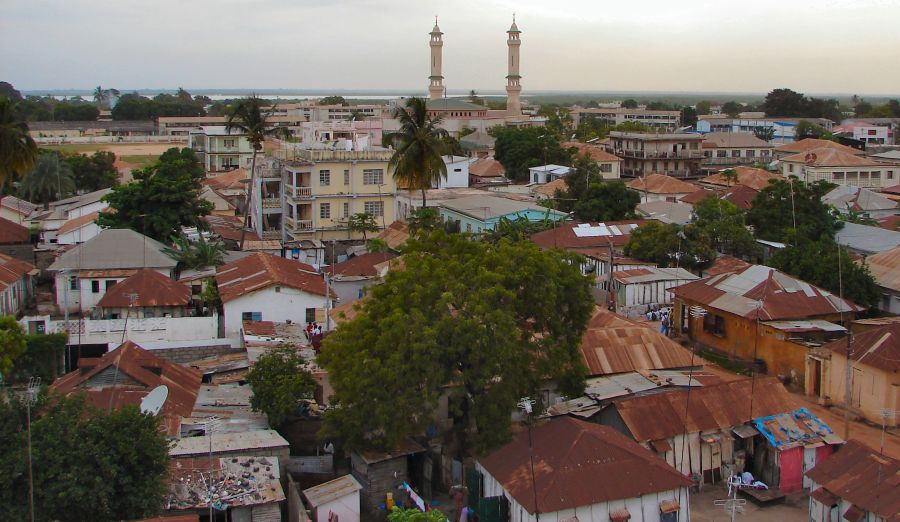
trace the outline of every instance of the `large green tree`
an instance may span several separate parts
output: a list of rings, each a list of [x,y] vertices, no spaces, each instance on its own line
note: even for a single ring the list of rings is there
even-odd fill
[[[844,297],[862,306],[876,309],[882,294],[866,264],[856,264],[845,249],[839,247],[832,238],[824,237],[818,240],[800,239],[796,245],[790,245],[774,254],[768,262],[771,266],[828,290],[837,295],[843,293]]]
[[[696,229],[696,236],[718,252],[738,257],[751,256],[758,254],[760,249],[752,234],[746,225],[746,217],[745,212],[729,201],[720,199],[713,194],[694,205],[694,219],[691,227]]]
[[[113,187],[113,191],[103,198],[115,212],[99,214],[98,223],[102,226],[113,228],[129,228],[153,238],[164,242],[180,234],[182,227],[205,227],[201,217],[211,212],[212,204],[199,198],[201,181],[205,176],[205,171],[190,148],[171,148],[161,155],[157,162],[143,169],[132,172],[134,180],[129,183]]]
[[[115,154],[108,151],[96,151],[90,156],[83,154],[70,154],[64,156],[64,160],[70,166],[75,184],[80,190],[89,191],[94,191],[118,185],[119,174],[115,166]]]
[[[459,454],[490,450],[510,439],[510,417],[520,397],[535,395],[549,379],[555,381],[562,393],[574,397],[583,392],[584,374],[579,347],[593,304],[589,281],[579,272],[580,257],[555,250],[542,250],[528,241],[477,242],[461,234],[446,234],[439,230],[410,239],[404,252],[404,270],[391,270],[383,284],[373,286],[357,316],[325,338],[319,361],[328,369],[335,407],[326,414],[325,437],[338,439],[348,449],[391,448],[407,436],[420,435],[430,423],[441,396],[448,392]]]
[[[24,354],[26,349],[26,338],[19,325],[13,316],[2,316],[0,319],[0,376],[7,380],[9,379],[11,372],[18,358]]]
[[[158,418],[140,413],[136,406],[130,405],[108,414],[90,407],[78,396],[71,398],[55,398],[49,401],[41,400],[32,415],[31,432],[32,445],[35,521],[65,520],[88,520],[101,522],[157,516],[162,509],[169,467],[168,446]],[[29,520],[26,418],[24,408],[16,401],[0,401],[0,442],[4,449],[0,457],[0,520]]]
[[[30,202],[42,204],[45,209],[49,208],[49,203],[63,198],[75,192],[76,186],[70,165],[57,154],[52,152],[39,154],[34,166],[22,179],[18,188],[19,195]]]
[[[4,187],[9,183],[16,180],[32,168],[37,156],[37,145],[30,135],[27,123],[19,118],[12,101],[4,97],[0,97],[0,188]]]
[[[183,235],[177,237],[172,240],[174,247],[167,247],[166,253],[178,261],[182,269],[191,269],[195,270],[203,268],[217,266],[222,264],[225,248],[221,242],[209,241],[201,234],[196,242],[191,242],[188,238]]]
[[[747,214],[747,224],[752,225],[756,238],[774,241],[788,241],[796,236],[817,240],[822,237],[832,238],[842,225],[835,217],[830,208],[820,199],[835,186],[821,180],[808,185],[792,177],[787,180],[778,180],[766,187],[755,197]]]
[[[273,126],[270,121],[276,107],[274,104],[266,109],[266,102],[254,95],[234,103],[226,119],[226,132],[235,131],[239,134],[245,134],[253,149],[251,168],[250,183],[244,208],[244,216],[239,245],[243,250],[246,232],[249,222],[249,214],[256,189],[256,164],[258,153],[262,151],[266,137],[273,136],[285,136],[286,132],[283,128]]]
[[[489,132],[496,138],[495,147],[495,159],[503,165],[507,177],[514,180],[527,180],[529,175],[529,168],[549,164],[567,165],[571,162],[569,153],[561,147],[559,139],[545,129],[537,127],[520,128],[496,127]]]
[[[639,260],[654,262],[663,267],[678,267],[688,269],[698,269],[707,267],[713,262],[716,256],[714,249],[710,247],[708,242],[698,236],[696,227],[683,227],[676,224],[664,224],[652,221],[632,231],[629,241],[625,246],[624,251],[625,255]]]
[[[364,242],[367,238],[367,234],[370,232],[374,232],[380,230],[377,222],[375,216],[367,213],[356,213],[348,217],[348,230],[351,234],[354,232],[358,232],[362,233]]]
[[[99,116],[99,109],[92,104],[85,102],[79,103],[63,102],[55,105],[53,114],[56,121],[96,121]]]
[[[427,206],[426,190],[438,184],[440,180],[447,178],[446,166],[442,158],[446,146],[444,140],[447,133],[440,125],[442,119],[438,116],[428,116],[427,103],[423,98],[411,97],[406,102],[404,107],[396,107],[393,112],[393,118],[399,121],[400,130],[385,137],[388,146],[392,146],[395,151],[389,162],[389,167],[393,172],[393,178],[399,185],[411,190],[421,190],[423,206]]]
[[[583,221],[612,221],[636,218],[634,209],[640,202],[640,197],[638,193],[629,189],[621,180],[605,180],[591,183],[583,197],[575,203],[574,214],[577,219]]]
[[[317,386],[309,371],[307,364],[300,356],[295,349],[289,346],[280,346],[263,354],[247,374],[247,380],[252,389],[251,405],[254,410],[264,412],[273,426],[280,426],[295,415],[301,400],[312,398]]]

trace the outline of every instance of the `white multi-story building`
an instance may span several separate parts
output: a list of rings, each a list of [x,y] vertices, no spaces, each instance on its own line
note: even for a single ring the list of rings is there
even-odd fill
[[[680,124],[680,111],[616,108],[589,108],[573,107],[570,114],[576,127],[585,119],[594,119],[611,126],[626,123],[639,123],[656,129],[672,131],[676,130]]]
[[[225,126],[206,126],[190,131],[188,145],[196,154],[207,172],[214,173],[236,169],[248,163],[253,154],[253,148],[246,135],[233,129],[229,132]]]
[[[758,129],[772,129],[773,137],[769,142],[775,144],[790,143],[796,141],[796,130],[801,120],[820,126],[830,132],[833,127],[833,121],[823,118],[783,118],[749,117],[730,118],[725,115],[704,115],[699,117],[696,128],[699,133],[720,132],[753,132]]]

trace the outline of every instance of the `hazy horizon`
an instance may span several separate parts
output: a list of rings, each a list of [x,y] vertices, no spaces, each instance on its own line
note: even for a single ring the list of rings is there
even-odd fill
[[[521,67],[524,94],[634,93],[763,95],[774,88],[787,87],[808,94],[896,96],[900,90],[900,68],[889,66],[900,50],[900,34],[894,25],[900,17],[900,3],[886,0],[813,0],[738,2],[636,0],[625,4],[605,5],[579,0],[551,3],[534,0],[436,0],[414,3],[391,0],[337,0],[326,4],[307,0],[132,1],[94,0],[8,0],[0,26],[0,41],[9,52],[0,66],[0,78],[23,91],[88,90],[99,84],[129,92],[139,85],[138,90],[216,90],[393,91],[420,95],[426,92],[429,58],[428,35],[438,13],[445,41],[443,51],[445,85],[454,93],[473,89],[502,95],[506,72],[506,33],[515,10],[522,35]]]

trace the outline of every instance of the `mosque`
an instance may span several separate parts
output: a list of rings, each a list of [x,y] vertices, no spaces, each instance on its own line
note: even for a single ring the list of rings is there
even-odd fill
[[[474,129],[482,133],[492,127],[502,125],[521,127],[525,126],[542,125],[545,119],[530,117],[522,114],[521,91],[521,77],[519,73],[520,59],[521,34],[513,16],[513,22],[507,33],[508,60],[507,64],[508,68],[506,91],[507,95],[507,110],[491,110],[484,106],[468,102],[458,98],[447,98],[442,69],[443,33],[440,29],[436,17],[434,27],[430,33],[431,67],[428,90],[429,94],[428,107],[429,115],[442,117],[442,127],[455,136],[464,128]]]

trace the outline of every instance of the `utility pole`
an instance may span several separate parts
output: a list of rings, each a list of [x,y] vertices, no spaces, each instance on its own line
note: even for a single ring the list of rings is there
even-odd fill
[[[34,513],[34,501],[32,452],[31,431],[30,415],[31,409],[36,403],[41,384],[41,377],[31,377],[27,388],[24,395],[19,397],[26,407],[28,454],[28,473],[29,495],[29,505],[30,521],[34,522],[35,518]]]
[[[528,439],[529,451],[530,469],[532,481],[533,497],[535,513],[535,522],[539,522],[540,511],[538,507],[538,497],[537,493],[534,466],[532,438],[533,405],[535,401],[529,397],[523,397],[518,404],[521,409],[527,414],[528,418],[527,426],[528,428]]]

